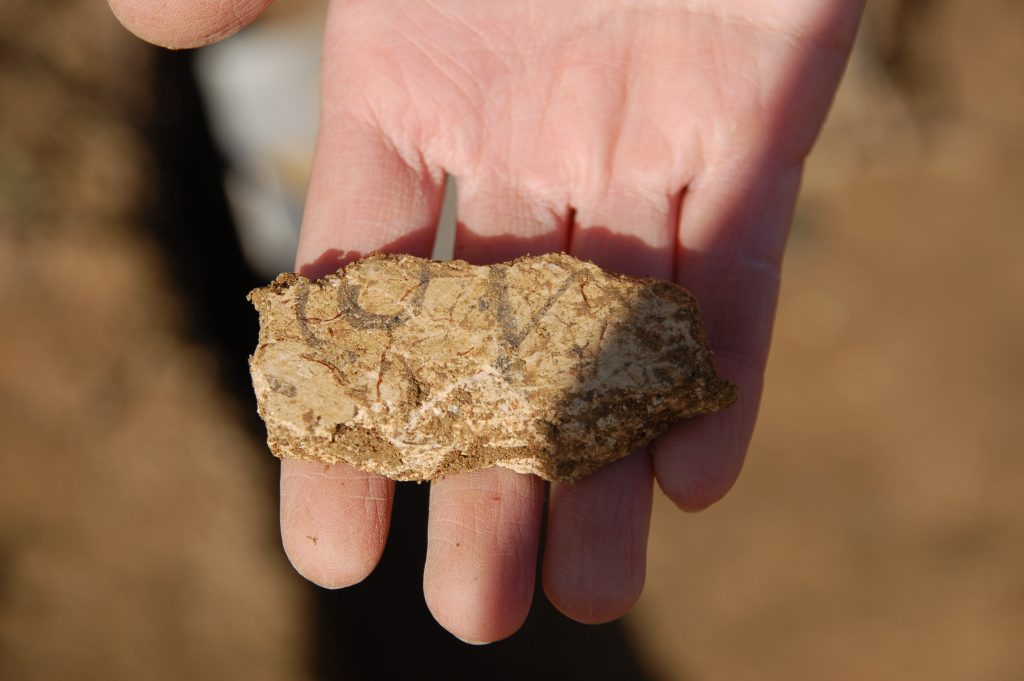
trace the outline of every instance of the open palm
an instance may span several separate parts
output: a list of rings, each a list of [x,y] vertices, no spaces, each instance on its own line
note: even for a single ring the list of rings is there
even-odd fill
[[[424,589],[428,605],[440,623],[465,641],[488,642],[514,633],[526,616],[532,596],[545,493],[549,498],[542,586],[556,608],[582,622],[604,622],[626,613],[641,593],[654,479],[682,509],[701,509],[724,495],[739,473],[755,421],[778,289],[779,268],[805,157],[818,131],[847,58],[861,9],[859,0],[557,0],[552,2],[453,0],[395,2],[333,0],[328,15],[322,72],[322,119],[297,262],[305,274],[320,276],[346,260],[378,249],[429,255],[447,173],[459,180],[457,258],[491,263],[529,252],[563,250],[624,273],[675,279],[700,299],[720,373],[739,385],[740,401],[729,410],[679,425],[652,445],[574,485],[553,484],[500,468],[453,476],[432,483]],[[386,540],[394,483],[348,466],[282,462],[282,533],[287,554],[302,575],[333,588],[358,582],[374,569]],[[248,22],[269,0],[190,0],[171,12],[157,0],[112,0],[117,15],[144,38],[180,46],[210,41]]]

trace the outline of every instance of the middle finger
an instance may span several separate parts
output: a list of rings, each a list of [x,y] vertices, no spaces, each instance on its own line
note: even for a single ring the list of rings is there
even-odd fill
[[[524,623],[532,599],[545,484],[539,478],[496,467],[471,473],[457,474],[432,482],[428,527],[428,547],[424,577],[424,593],[429,607],[440,624],[462,640],[473,642],[491,642],[511,635]],[[525,254],[564,250],[568,231],[568,211],[559,212],[538,205],[512,188],[481,188],[460,183],[456,256],[479,264],[499,262]]]

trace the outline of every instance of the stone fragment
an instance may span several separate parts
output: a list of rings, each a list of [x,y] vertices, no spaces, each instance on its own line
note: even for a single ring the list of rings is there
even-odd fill
[[[694,297],[674,283],[616,275],[564,254],[548,254],[490,266],[475,266],[463,261],[436,262],[405,255],[372,255],[315,282],[294,274],[280,274],[273,283],[248,294],[260,314],[260,339],[249,363],[260,413],[267,425],[269,447],[277,457],[343,462],[399,480],[429,480],[446,474],[497,465],[559,481],[575,481],[656,437],[675,421],[726,407],[736,400],[736,386],[717,377]]]

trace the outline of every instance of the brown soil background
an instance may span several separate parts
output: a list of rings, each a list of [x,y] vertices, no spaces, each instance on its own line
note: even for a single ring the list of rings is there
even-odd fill
[[[662,497],[656,502],[647,591],[624,625],[642,664],[655,679],[962,679],[999,681],[1024,678],[1024,520],[1020,499],[1024,498],[1024,162],[1024,4],[1010,0],[890,0],[871,5],[854,60],[808,171],[789,251],[763,415],[744,476],[727,501],[700,515],[681,515]],[[193,197],[163,195],[153,147],[166,106],[153,51],[124,33],[101,2],[6,0],[0,10],[0,679],[302,679],[312,673],[311,591],[292,574],[276,545],[273,469],[219,344],[205,335],[194,301],[217,298],[219,288],[174,266],[173,229],[147,229],[154,207],[170,206],[186,217]]]

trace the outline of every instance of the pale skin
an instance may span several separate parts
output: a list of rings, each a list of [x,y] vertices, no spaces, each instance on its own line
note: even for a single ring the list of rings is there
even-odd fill
[[[507,637],[523,625],[533,591],[544,496],[549,498],[541,584],[550,601],[567,616],[585,623],[607,622],[626,613],[641,595],[654,482],[683,510],[703,509],[727,493],[739,474],[755,422],[774,315],[782,256],[804,164],[841,76],[862,10],[862,0],[569,0],[489,2],[484,0],[333,1],[328,9],[322,70],[322,120],[295,267],[316,276],[340,262],[323,254],[342,251],[347,259],[381,249],[429,255],[447,173],[459,179],[457,258],[491,263],[529,252],[564,250],[617,271],[676,280],[700,299],[720,374],[739,385],[740,401],[729,410],[678,425],[651,445],[574,485],[554,484],[503,469],[456,475],[432,483],[423,594],[437,622],[464,641],[483,643]],[[395,483],[350,467],[283,461],[281,480],[281,520],[284,548],[298,572],[331,589],[357,584],[375,568],[386,541]],[[211,43],[247,25],[270,0],[109,0],[119,20],[143,38],[171,48]]]

